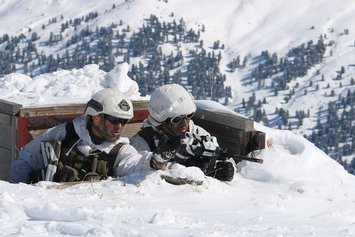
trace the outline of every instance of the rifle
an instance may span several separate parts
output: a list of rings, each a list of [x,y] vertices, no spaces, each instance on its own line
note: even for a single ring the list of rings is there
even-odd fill
[[[223,160],[224,157],[224,159],[229,158],[233,158],[233,160],[237,163],[241,160],[245,160],[247,161],[254,162],[258,163],[263,164],[263,159],[256,158],[252,157],[250,157],[239,155],[227,153],[222,153],[222,155],[220,156]]]
[[[224,150],[218,150],[220,151],[216,153],[215,156],[212,157],[211,156],[209,161],[205,163],[203,169],[202,167],[202,171],[206,174],[213,172],[215,165],[216,161],[219,160],[225,161],[226,160],[230,158],[232,158],[235,162],[236,163],[241,162],[239,161],[244,160],[258,163],[263,164],[263,159],[256,158],[239,155],[228,153]]]

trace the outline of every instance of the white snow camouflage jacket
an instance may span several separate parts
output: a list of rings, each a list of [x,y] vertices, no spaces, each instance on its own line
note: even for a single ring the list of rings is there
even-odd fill
[[[148,151],[150,152],[151,150],[148,142],[142,137],[138,134],[135,134],[130,140],[130,144],[134,147],[140,152]],[[189,122],[189,130],[188,132],[200,135],[210,136],[210,132],[209,134],[206,130],[199,126],[195,124],[194,123],[191,119]],[[146,127],[152,127],[152,124],[146,119],[145,121],[144,119],[143,126]]]
[[[117,155],[114,165],[114,176],[119,177],[128,175],[138,170],[149,169],[149,161],[152,154],[144,153],[138,153],[136,149],[129,144],[129,139],[125,137],[120,137],[117,141],[113,142],[105,141],[98,145],[93,143],[89,134],[89,132],[86,128],[88,119],[86,114],[76,118],[73,121],[75,131],[79,137],[79,139],[76,145],[78,148],[85,156],[90,155],[90,152],[99,150],[108,154],[112,148],[119,143],[126,143],[122,147]],[[44,169],[43,159],[40,150],[40,145],[42,141],[62,141],[66,135],[66,123],[62,123],[48,130],[43,134],[30,142],[20,151],[18,159],[13,162],[10,169],[10,181],[17,183],[22,182],[26,183],[30,182],[30,176],[33,171]]]

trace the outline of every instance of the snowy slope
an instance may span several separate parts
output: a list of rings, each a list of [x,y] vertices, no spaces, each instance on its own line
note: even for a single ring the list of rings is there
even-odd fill
[[[239,166],[239,171],[232,182],[224,183],[208,177],[201,186],[182,185],[178,186],[171,185],[160,179],[161,172],[138,172],[128,177],[89,184],[82,184],[59,189],[52,183],[41,182],[35,186],[0,182],[0,215],[1,219],[0,236],[124,236],[278,236],[355,236],[355,177],[349,174],[337,163],[304,139],[290,132],[278,131],[257,125],[257,129],[265,131],[273,141],[273,146],[264,150],[258,157],[264,159],[264,165],[242,162]]]

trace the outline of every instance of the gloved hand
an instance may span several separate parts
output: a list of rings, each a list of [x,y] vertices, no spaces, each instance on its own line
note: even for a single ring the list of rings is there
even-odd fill
[[[216,162],[215,171],[211,176],[221,181],[230,181],[233,179],[235,171],[235,168],[232,162],[228,160],[223,160],[225,161],[218,161]]]
[[[181,146],[177,149],[176,156],[177,158],[181,160],[185,160],[191,157],[196,157],[200,158],[204,156],[206,157],[210,157],[214,156],[216,151],[219,146],[216,137],[207,135],[200,135],[193,133],[187,132],[182,140],[181,138]]]
[[[202,156],[208,157],[212,157],[217,155],[217,153],[215,152],[219,151],[220,148],[218,143],[216,137],[207,135],[208,136],[201,136],[201,140],[204,150],[202,154]]]
[[[166,152],[156,151],[158,152],[154,153],[150,161],[150,167],[153,169],[157,170],[162,169],[160,170],[165,170],[167,166],[169,161],[173,158],[173,154],[171,152],[167,151]]]

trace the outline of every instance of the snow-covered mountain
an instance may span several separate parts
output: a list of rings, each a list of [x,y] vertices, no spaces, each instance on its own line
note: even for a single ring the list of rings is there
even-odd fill
[[[16,184],[0,181],[0,236],[128,236],[333,236],[355,236],[355,184],[355,177],[351,175],[340,165],[304,138],[289,131],[274,129],[255,123],[256,129],[264,132],[273,143],[257,156],[264,159],[264,165],[242,161],[232,182],[226,183],[207,177],[201,186],[182,185],[174,186],[159,178],[163,171],[147,171],[137,172],[129,176],[95,183],[81,184],[69,187],[58,187],[55,183],[41,182],[36,185]],[[131,32],[153,14],[166,21],[183,17],[188,28],[199,29],[204,27],[201,38],[208,49],[218,40],[224,46],[220,69],[227,77],[226,84],[232,86],[234,99],[230,107],[245,112],[241,106],[242,98],[248,99],[255,92],[256,101],[266,99],[267,103],[263,104],[271,121],[276,122],[275,107],[287,109],[292,116],[297,110],[310,110],[310,117],[303,120],[303,125],[292,130],[301,134],[308,133],[317,121],[318,110],[325,111],[329,101],[334,100],[348,89],[354,90],[351,80],[354,76],[354,5],[353,1],[303,0],[297,2],[276,0],[220,1],[196,0],[133,0],[127,1],[61,0],[1,0],[0,5],[0,35],[7,34],[14,36],[24,35],[28,38],[36,31],[40,36],[37,47],[46,54],[61,53],[68,49],[60,41],[51,47],[45,46],[52,32],[56,35],[60,30],[60,24],[66,20],[80,18],[96,11],[100,14],[81,28],[108,26],[115,20],[121,20],[131,27]],[[100,70],[98,64],[72,70],[63,70],[34,77],[17,73],[0,77],[0,98],[32,106],[56,103],[85,102],[97,90],[103,87],[122,88],[123,84],[130,84],[128,90],[136,99],[136,84],[126,81],[113,81],[119,70],[113,70],[109,73]],[[285,101],[286,91],[279,91],[277,96],[267,85],[272,83],[271,79],[265,79],[265,87],[258,88],[256,83],[247,83],[251,72],[260,60],[260,52],[267,50],[270,54],[277,53],[278,57],[283,57],[291,49],[309,41],[317,42],[321,34],[326,36],[327,45],[323,62],[310,68],[307,75],[294,80],[288,85],[295,90],[290,99]],[[246,66],[231,72],[227,64],[239,55],[249,59]],[[70,37],[75,34],[75,29],[67,28],[63,36]],[[319,90],[310,89],[310,82],[319,83]],[[186,53],[193,45],[182,44]],[[168,52],[175,49],[165,44],[164,50]],[[342,80],[336,79],[343,66]],[[331,94],[332,89],[337,96],[323,96]],[[132,59],[133,64],[140,59]],[[303,91],[307,86],[307,96]],[[348,130],[355,126],[351,123]],[[329,133],[330,140],[335,138]],[[25,40],[19,44],[26,45]],[[1,44],[1,49],[7,45]]]

